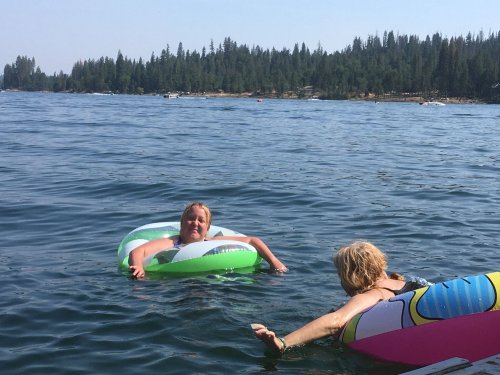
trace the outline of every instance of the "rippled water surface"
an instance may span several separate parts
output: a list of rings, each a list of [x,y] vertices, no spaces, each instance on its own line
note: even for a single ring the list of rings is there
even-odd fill
[[[0,321],[0,366],[3,374],[190,374],[258,373],[274,369],[286,374],[384,374],[401,372],[404,368],[367,359],[327,339],[291,351],[281,358],[268,352],[250,331],[249,323],[261,322],[284,334],[346,301],[330,259],[336,247],[357,238],[369,239],[388,253],[391,269],[436,281],[499,270],[500,186],[500,106],[450,104],[444,107],[425,107],[412,103],[385,103],[267,100],[261,103],[248,99],[166,100],[161,97],[113,96],[2,92],[0,96],[0,230],[2,237],[0,257],[1,308]],[[213,209],[214,224],[261,237],[291,270],[285,275],[270,274],[265,266],[255,272],[178,278],[150,275],[143,281],[134,281],[117,269],[117,244],[131,230],[146,223],[178,220],[185,203],[201,199]]]

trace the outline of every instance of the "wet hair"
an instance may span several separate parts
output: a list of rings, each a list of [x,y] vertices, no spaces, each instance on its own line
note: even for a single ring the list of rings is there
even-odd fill
[[[188,204],[184,210],[181,217],[181,224],[185,221],[188,215],[190,210],[194,207],[199,207],[205,211],[206,216],[208,224],[208,227],[210,227],[212,218],[212,215],[210,209],[204,203],[200,202],[193,202],[189,204]]]
[[[334,263],[341,281],[342,286],[350,296],[362,293],[375,287],[376,281],[383,275],[387,268],[386,255],[375,246],[369,242],[364,240],[357,240],[339,249],[334,257]],[[389,278],[400,280],[404,279],[400,274],[392,274]]]

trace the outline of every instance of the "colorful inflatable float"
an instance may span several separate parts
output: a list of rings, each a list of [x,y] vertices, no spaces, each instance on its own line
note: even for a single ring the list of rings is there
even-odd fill
[[[455,357],[476,361],[500,353],[500,271],[482,275],[466,277],[443,282],[402,294],[377,304],[352,318],[341,333],[340,340],[351,348],[379,360],[418,366],[428,365]]]
[[[181,274],[190,273],[203,273],[215,271],[239,269],[257,266],[262,260],[254,247],[247,243],[231,240],[213,240],[193,243],[180,247],[166,249],[144,259],[143,263],[145,271]],[[145,225],[135,229],[126,235],[118,247],[118,262],[120,267],[128,269],[128,259],[130,251],[149,241],[160,238],[166,238],[178,236],[181,224],[177,222],[160,222]],[[228,236],[235,236],[244,237],[244,235],[226,228],[211,225],[207,237]]]

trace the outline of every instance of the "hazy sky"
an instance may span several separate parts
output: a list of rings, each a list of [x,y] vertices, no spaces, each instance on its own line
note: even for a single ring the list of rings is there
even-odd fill
[[[74,63],[81,60],[109,57],[116,59],[119,50],[130,59],[149,59],[152,53],[159,55],[169,44],[171,52],[176,53],[180,41],[186,50],[201,52],[213,40],[216,47],[228,36],[239,45],[259,46],[265,49],[293,49],[295,43],[304,44],[312,51],[320,45],[328,53],[345,48],[357,36],[365,41],[370,34],[382,37],[385,30],[407,35],[416,35],[422,39],[437,32],[444,37],[465,36],[469,31],[476,35],[482,30],[486,36],[500,31],[500,0],[422,0],[416,1],[394,0],[309,0],[129,0],[0,0],[0,75],[6,64],[14,63],[18,55],[35,58],[36,65],[49,75],[61,71],[70,73]]]

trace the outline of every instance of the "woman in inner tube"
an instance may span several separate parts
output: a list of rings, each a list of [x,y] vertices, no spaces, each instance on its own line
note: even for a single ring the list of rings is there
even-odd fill
[[[350,297],[347,303],[337,310],[322,316],[310,322],[304,326],[283,337],[278,336],[262,324],[251,324],[252,328],[256,337],[263,341],[269,347],[283,353],[287,348],[307,343],[325,337],[335,335],[357,314],[381,301],[402,293],[413,290],[429,285],[414,281],[405,281],[403,276],[395,273],[388,276],[386,272],[387,266],[385,254],[372,244],[365,241],[356,241],[341,248],[334,257],[334,262],[343,287]]]
[[[193,202],[186,207],[181,217],[180,230],[179,236],[171,238],[163,238],[150,241],[132,250],[129,255],[129,267],[132,277],[137,278],[142,278],[146,275],[143,266],[143,259],[164,249],[181,246],[196,242],[215,240],[233,240],[247,243],[251,245],[256,249],[260,256],[266,260],[272,269],[279,272],[288,272],[287,268],[271,251],[263,241],[256,237],[224,236],[219,236],[215,238],[207,238],[207,233],[210,227],[212,216],[209,208],[204,204],[200,202]]]

